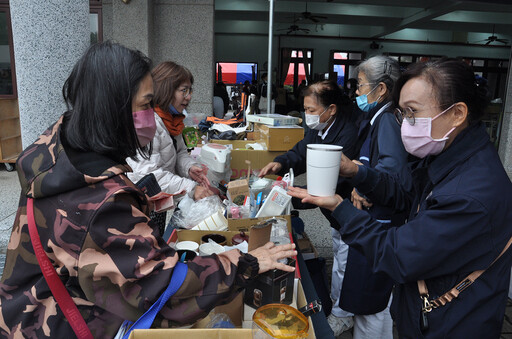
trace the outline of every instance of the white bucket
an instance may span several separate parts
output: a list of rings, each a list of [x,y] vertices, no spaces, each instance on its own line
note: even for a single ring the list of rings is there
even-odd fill
[[[310,195],[319,196],[331,196],[335,195],[336,188],[339,175],[339,170],[343,146],[323,144],[307,144],[307,190]]]

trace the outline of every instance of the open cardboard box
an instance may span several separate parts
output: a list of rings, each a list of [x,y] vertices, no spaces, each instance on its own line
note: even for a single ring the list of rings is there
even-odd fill
[[[160,329],[134,330],[130,335],[129,339],[159,339],[176,338],[199,339],[239,339],[252,338],[252,329],[248,328],[221,329],[217,328],[213,329],[201,328],[197,326],[205,326],[208,322],[208,317],[196,323],[194,327],[189,329]],[[245,311],[241,304],[241,298],[242,294],[239,294],[231,303],[215,308],[214,311],[219,312],[223,311],[233,313],[239,312],[240,318],[245,317],[242,313]],[[297,279],[297,286],[295,300],[298,309],[307,305],[307,301],[305,295],[300,279]],[[316,339],[313,324],[309,316],[309,328],[308,339]],[[244,320],[244,326],[249,327],[250,323]],[[241,307],[232,307],[238,302]]]
[[[247,160],[251,161],[251,169],[255,170],[259,170],[274,160],[274,158],[284,153],[283,151],[277,151],[257,150],[247,149],[247,144],[254,143],[266,143],[261,140],[253,140],[249,141],[245,140],[210,140],[210,142],[226,145],[230,144],[234,146],[231,152],[231,166],[232,172],[231,179],[235,179],[241,177],[247,177],[248,173],[248,167],[245,161]]]
[[[211,312],[228,314],[231,320],[237,328],[233,329],[210,329],[204,328],[209,322],[211,313],[205,318],[199,321],[190,329],[162,329],[134,330],[129,337],[131,339],[160,339],[172,337],[175,338],[200,339],[208,338],[225,339],[229,339],[252,338],[252,330],[249,328],[240,328],[244,325],[250,327],[247,319],[252,319],[253,309],[248,306],[244,307],[243,300],[244,293],[240,292],[229,304],[218,306]],[[215,233],[224,235],[227,240],[227,245],[232,245],[231,240],[232,236],[236,235],[240,231],[214,231],[174,230],[168,242],[175,242],[189,240],[200,243],[201,237],[207,234]],[[271,227],[257,228],[250,229],[249,236],[249,250],[256,248],[264,244],[269,240],[270,236]],[[291,305],[298,308],[305,306],[307,302],[300,280],[300,273],[296,264],[294,297]],[[239,225],[250,228],[251,224],[256,224],[261,221],[269,218],[238,219],[245,221]],[[313,325],[310,318],[308,318],[310,327],[308,338],[316,338],[314,332]],[[288,222],[288,227],[291,232],[291,224],[290,215],[280,216],[286,218]],[[251,312],[245,315],[244,312]]]
[[[236,231],[240,232],[241,231],[248,232],[251,227],[265,220],[272,218],[273,217],[261,217],[257,218],[234,219],[228,218],[228,231]],[[288,231],[290,234],[292,230],[291,221],[291,215],[281,215],[277,217],[286,219],[287,223]]]

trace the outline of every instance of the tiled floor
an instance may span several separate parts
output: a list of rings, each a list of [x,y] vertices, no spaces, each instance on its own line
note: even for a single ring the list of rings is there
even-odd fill
[[[3,164],[0,164],[0,274],[2,274],[5,257],[5,253],[16,211],[20,192],[20,188],[16,172],[7,172]],[[332,265],[332,250],[331,229],[325,218],[321,214],[318,209],[301,211],[300,216],[304,221],[307,233],[320,255],[326,258],[327,266],[327,272],[330,280]],[[504,321],[501,338],[504,339],[512,339],[512,301],[509,299]],[[305,185],[305,176],[302,175],[296,178],[296,185]],[[343,333],[338,339],[352,339],[352,331]]]

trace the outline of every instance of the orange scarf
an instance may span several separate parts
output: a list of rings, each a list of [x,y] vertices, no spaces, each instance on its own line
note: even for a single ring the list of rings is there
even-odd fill
[[[185,126],[183,121],[185,117],[184,115],[172,115],[170,112],[162,110],[160,107],[156,106],[155,111],[158,115],[163,121],[167,129],[171,136],[177,136],[181,134]]]

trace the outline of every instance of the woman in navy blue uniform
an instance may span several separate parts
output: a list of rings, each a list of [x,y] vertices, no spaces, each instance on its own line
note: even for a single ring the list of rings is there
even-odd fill
[[[358,156],[360,147],[358,141],[356,121],[357,117],[354,113],[355,108],[351,101],[338,86],[334,81],[323,81],[311,85],[305,90],[304,97],[305,122],[309,128],[303,140],[299,141],[291,150],[277,157],[260,171],[260,176],[275,174],[283,175],[293,168],[295,176],[306,172],[306,150],[308,144],[327,144],[343,146],[343,152],[348,156],[353,158]],[[340,320],[334,325],[330,325],[336,336],[353,325],[351,317],[341,318],[331,318]],[[346,179],[339,177],[336,193],[344,195],[350,194],[353,187]],[[333,234],[340,238],[338,233],[339,225],[328,210],[321,209],[333,229]],[[331,297],[333,301],[333,308],[337,308],[340,291],[339,287],[331,288]],[[292,199],[293,205],[295,209],[316,208],[316,206],[301,204],[299,199]],[[336,263],[333,267],[333,276],[339,269]],[[338,252],[336,247],[333,248],[336,257]],[[326,312],[330,309],[329,305],[325,305]]]
[[[362,251],[375,271],[387,273],[396,283],[391,311],[401,338],[499,338],[508,294],[512,256],[508,247],[512,234],[512,185],[480,119],[488,102],[486,84],[477,82],[471,68],[463,62],[451,58],[432,62],[415,64],[406,71],[396,84],[395,101],[400,105],[396,115],[402,121],[401,136],[406,150],[420,159],[410,163],[411,173],[397,176],[356,164],[343,156],[339,174],[350,179],[359,191],[374,201],[398,210],[410,210],[407,223],[399,227],[388,228],[366,213],[355,208],[350,201],[339,196],[321,198],[309,196],[305,190],[293,188],[289,191],[291,195],[331,210],[340,225],[340,233],[347,244]],[[482,273],[473,283],[467,276]]]
[[[392,92],[394,85],[400,74],[398,62],[386,56],[375,56],[362,62],[357,68],[357,96],[356,101],[363,116],[359,129],[358,139],[362,144],[358,159],[365,166],[394,175],[407,169],[407,154],[401,141],[400,128],[393,113]],[[342,241],[340,233],[334,230],[333,235],[334,248],[337,249],[333,267],[339,267],[333,273],[331,294],[339,300],[328,319],[336,336],[336,324],[340,322],[339,318],[353,315],[354,330],[352,335],[356,339],[393,339],[393,325],[388,306],[393,284],[392,280],[385,272],[374,273],[364,255],[354,247],[350,247]],[[391,208],[369,200],[354,189],[351,196],[354,206],[365,211],[388,227],[398,226],[405,222],[405,213],[397,213]]]

